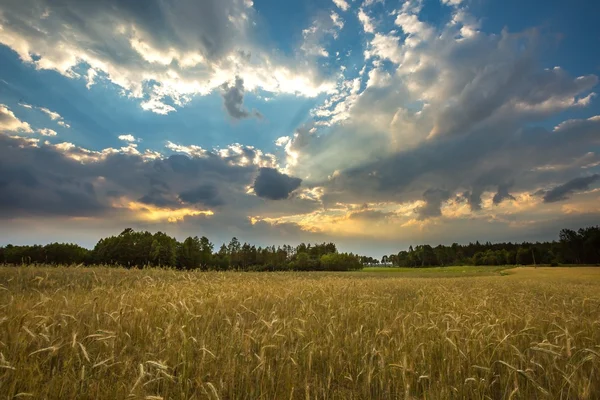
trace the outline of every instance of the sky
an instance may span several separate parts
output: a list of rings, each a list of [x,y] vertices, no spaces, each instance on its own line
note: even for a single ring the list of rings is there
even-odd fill
[[[234,237],[257,245],[333,241],[341,250],[374,256],[393,253],[416,244],[446,244],[476,241],[557,240],[559,230],[600,224],[600,100],[597,96],[600,67],[600,28],[595,20],[600,11],[600,3],[591,1],[477,0],[146,0],[5,0],[0,3],[0,244],[71,242],[92,248],[100,237],[117,234],[126,228],[165,232],[179,238],[205,235],[218,246]]]

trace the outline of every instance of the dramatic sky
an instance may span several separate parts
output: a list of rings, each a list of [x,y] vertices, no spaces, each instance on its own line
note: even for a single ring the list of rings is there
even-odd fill
[[[1,0],[0,5],[0,244],[69,241],[92,247],[100,236],[118,233],[125,228],[160,230],[182,239],[189,235],[205,235],[218,245],[234,236],[255,244],[335,241],[341,249],[379,256],[419,243],[554,239],[562,227],[576,228],[600,223],[600,100],[597,96],[600,67],[600,3],[587,0],[413,0],[403,1],[381,0]]]

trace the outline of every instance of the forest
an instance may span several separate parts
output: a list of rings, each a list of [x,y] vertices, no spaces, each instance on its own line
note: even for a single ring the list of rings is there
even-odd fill
[[[47,245],[8,246],[0,247],[0,263],[16,265],[25,264],[59,264],[110,265],[131,268],[159,266],[179,269],[268,271],[283,270],[310,271],[342,271],[357,270],[370,265],[381,265],[403,267],[423,267],[461,265],[519,265],[600,264],[600,226],[575,230],[564,229],[559,232],[559,241],[528,243],[471,243],[464,245],[454,243],[449,246],[418,245],[394,254],[383,256],[381,260],[371,257],[339,252],[334,243],[309,244],[257,247],[240,241],[234,237],[228,244],[224,244],[217,250],[207,237],[188,237],[182,243],[162,232],[135,231],[129,227],[118,235],[100,239],[92,250],[73,244],[52,243]]]
[[[241,244],[235,236],[228,244],[224,244],[216,251],[215,247],[207,237],[188,237],[182,243],[162,232],[135,231],[129,227],[118,235],[100,239],[93,249],[89,250],[77,245],[53,243],[48,245],[16,246],[10,245],[0,248],[0,263],[9,264],[65,264],[110,265],[128,267],[169,267],[178,269],[270,271],[281,270],[316,271],[323,270],[336,271],[357,270],[363,267],[362,261],[366,259],[354,254],[338,252],[335,243],[303,244],[293,247],[288,245],[259,247],[245,243]],[[375,264],[375,259],[369,258]]]
[[[455,265],[491,265],[535,265],[584,264],[591,265],[600,264],[600,226],[581,228],[577,231],[566,229],[560,231],[558,241],[529,243],[483,243],[478,242],[462,245],[455,243],[449,246],[439,245],[435,247],[427,245],[410,246],[408,250],[401,251],[396,254],[386,255],[381,260],[382,264],[403,267],[421,267]]]

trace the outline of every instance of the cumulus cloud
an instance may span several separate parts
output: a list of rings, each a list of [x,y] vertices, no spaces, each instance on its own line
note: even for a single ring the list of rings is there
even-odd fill
[[[529,190],[555,181],[557,176],[566,177],[578,172],[572,169],[557,171],[536,169],[537,166],[551,164],[586,154],[590,145],[600,143],[597,133],[600,128],[600,118],[572,121],[557,131],[550,132],[541,128],[519,129],[508,135],[504,125],[494,128],[486,128],[485,132],[476,131],[468,136],[429,141],[417,147],[404,151],[380,156],[378,160],[366,162],[361,165],[339,171],[330,178],[314,184],[324,185],[326,190],[325,197],[334,201],[347,202],[417,200],[427,188],[443,186],[453,193],[463,193],[474,211],[481,209],[481,195],[487,190],[499,188],[500,197],[506,200],[506,187],[502,187],[505,183],[514,181],[514,190]]]
[[[364,10],[363,8],[360,8],[357,15],[359,20],[361,23],[365,32],[369,33],[373,33],[375,32],[375,28],[374,24],[369,16]]]
[[[261,168],[257,177],[254,183],[254,192],[260,197],[272,200],[280,200],[287,199],[291,193],[299,187],[302,181],[301,179],[284,174],[272,168]]]
[[[441,3],[444,4],[452,6],[456,6],[460,5],[463,1],[464,0],[441,0]]]
[[[403,32],[376,33],[370,38],[365,51],[365,67],[360,71],[358,90],[352,91],[351,79],[340,81],[337,91],[316,112],[318,126],[330,126],[313,133],[299,131],[286,146],[288,157],[287,172],[303,178],[305,187],[323,187],[323,200],[329,204],[390,201],[402,203],[421,200],[427,189],[443,187],[452,196],[458,195],[474,212],[493,204],[511,199],[506,182],[515,182],[510,191],[523,192],[537,189],[560,179],[568,180],[579,174],[580,165],[573,162],[590,152],[590,147],[599,144],[600,117],[563,122],[552,131],[537,126],[547,119],[567,110],[584,108],[599,79],[594,75],[572,76],[561,67],[544,68],[539,65],[540,39],[538,31],[487,33],[479,31],[477,20],[462,9],[453,11],[454,19],[440,27],[431,25],[420,16],[420,2],[406,2],[394,15],[396,24]],[[432,206],[423,210],[423,216],[436,213],[438,202],[431,199]],[[549,165],[566,165],[561,169],[543,169]]]
[[[347,11],[348,10],[350,6],[346,0],[333,0],[333,3],[339,8],[343,11]]]
[[[57,132],[51,129],[47,128],[43,128],[37,130],[38,133],[43,136],[57,136]]]
[[[595,174],[590,176],[575,178],[546,192],[543,197],[544,202],[549,203],[563,201],[568,199],[574,193],[586,190],[594,183],[600,180],[600,174]]]
[[[313,97],[332,88],[328,77],[323,75],[316,64],[281,56],[250,40],[256,22],[252,2],[244,0],[171,1],[151,0],[142,10],[135,3],[112,0],[99,2],[71,0],[52,1],[47,0],[4,1],[0,7],[0,22],[3,28],[0,42],[17,52],[23,61],[32,64],[38,69],[54,70],[68,77],[85,79],[89,88],[98,82],[109,80],[128,96],[139,99],[141,108],[161,114],[167,114],[186,104],[196,95],[206,95],[219,88],[230,76],[239,75],[245,82],[247,90],[259,88],[274,93],[292,93]]]
[[[257,149],[236,145],[223,152],[208,151],[199,155],[174,154],[168,157],[149,157],[133,148],[107,149],[97,152],[78,147],[70,143],[31,143],[24,138],[1,135],[0,140],[0,186],[3,194],[0,206],[1,218],[24,218],[28,216],[52,217],[61,216],[96,217],[103,215],[114,218],[121,212],[123,221],[152,218],[153,207],[159,207],[155,217],[159,223],[159,218],[169,210],[173,213],[184,210],[189,213],[209,211],[215,215],[227,214],[241,222],[253,215],[267,216],[310,212],[319,206],[317,202],[307,199],[294,199],[266,206],[264,201],[249,191],[253,185],[257,195],[270,199],[284,199],[300,185],[300,180],[280,173],[274,169],[260,166],[271,162],[269,157]]]
[[[97,215],[106,208],[97,199],[92,180],[85,177],[76,178],[77,162],[63,157],[58,153],[45,146],[32,146],[24,140],[19,138],[0,137],[0,187],[3,194],[0,198],[0,217],[4,219],[15,218],[21,216],[38,216],[42,215],[65,216],[86,216]]]
[[[291,139],[289,136],[283,136],[276,139],[275,144],[276,146],[280,147],[284,147]]]
[[[6,105],[0,104],[0,132],[15,132],[32,133],[33,131],[30,125],[26,122],[19,120],[15,115]]]
[[[119,135],[118,138],[120,140],[132,143],[139,141],[131,134],[122,134],[124,135]]]
[[[111,234],[127,226],[142,229],[166,231],[179,237],[202,234],[214,241],[227,241],[233,236],[259,244],[294,243],[307,239],[307,235],[322,238],[305,232],[295,222],[265,223],[259,218],[277,218],[287,215],[301,215],[309,213],[320,207],[320,202],[310,198],[295,196],[285,201],[268,202],[254,194],[251,189],[259,175],[257,191],[267,198],[282,198],[299,185],[297,178],[261,170],[260,166],[269,158],[258,150],[236,144],[222,153],[211,151],[196,155],[176,154],[170,156],[149,157],[144,153],[131,151],[127,148],[92,151],[67,143],[54,144],[35,142],[25,138],[0,135],[0,216],[3,226],[15,227],[10,236],[2,236],[0,240],[13,240],[26,232],[21,229],[32,220],[37,224],[40,220],[61,221],[57,235],[75,231],[83,226],[96,232],[94,236]],[[76,240],[71,236],[67,235],[65,240]],[[32,238],[30,229],[27,238]]]

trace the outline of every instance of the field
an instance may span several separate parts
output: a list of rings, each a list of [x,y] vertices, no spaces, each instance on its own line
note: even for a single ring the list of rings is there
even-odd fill
[[[377,271],[350,273],[216,273],[89,268],[0,267],[0,392],[4,398],[105,399],[229,399],[236,398],[257,399],[409,399],[600,399],[600,268],[515,268],[503,273],[495,269],[448,273],[431,271],[382,273]]]
[[[472,266],[450,266],[448,267],[412,268],[396,267],[369,267],[362,269],[361,273],[374,273],[379,274],[383,273],[392,274],[400,274],[407,277],[459,277],[482,276],[495,276],[502,275],[504,270],[505,272],[513,267],[503,266],[480,266],[476,267]]]

